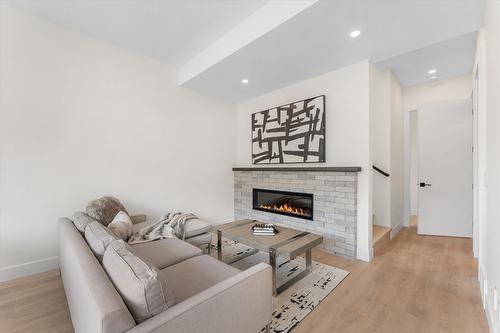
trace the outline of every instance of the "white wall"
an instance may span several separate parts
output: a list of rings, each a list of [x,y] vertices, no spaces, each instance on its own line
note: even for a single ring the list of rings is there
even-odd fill
[[[364,260],[370,260],[371,236],[371,180],[372,176],[371,167],[370,136],[369,94],[369,61],[363,61],[353,65],[277,90],[242,103],[238,104],[237,125],[237,157],[236,161],[238,166],[251,166],[251,125],[250,118],[252,113],[306,98],[322,94],[326,95],[326,162],[317,166],[361,166],[362,170],[359,175],[358,186],[357,251],[357,258]]]
[[[434,82],[427,84],[423,84],[402,88],[403,128],[403,171],[404,194],[403,211],[403,225],[409,226],[409,217],[412,213],[418,213],[416,196],[418,189],[415,181],[417,170],[417,160],[416,156],[411,157],[411,152],[418,148],[415,146],[410,146],[411,139],[410,134],[410,111],[416,111],[418,104],[425,103],[470,98],[472,90],[472,83],[471,74]],[[413,141],[416,145],[415,137]],[[411,165],[411,161],[416,164]]]
[[[471,96],[472,88],[472,81],[470,73],[465,75],[449,79],[436,81],[428,84],[422,84],[403,88],[403,108],[406,110],[416,110],[418,105],[418,104],[468,98]]]
[[[390,80],[391,90],[391,169],[390,173],[391,183],[391,237],[394,237],[399,231],[402,225],[403,215],[403,129],[403,120],[402,97],[402,89],[397,79],[391,74]]]
[[[403,188],[403,161],[402,157],[403,117],[401,96],[402,92],[399,82],[390,71],[379,71],[375,66],[371,65],[370,78],[370,114],[372,154],[373,164],[390,174],[390,177],[384,177],[377,172],[373,171],[373,204],[374,224],[385,226],[391,228],[391,237],[396,235],[402,224],[403,202],[402,198]]]
[[[409,128],[409,138],[410,172],[410,215],[418,215],[418,117],[416,109],[415,111],[410,111]]]
[[[373,164],[385,171],[390,173],[391,169],[391,75],[390,71],[379,71],[374,65],[370,65],[370,116],[372,156]],[[372,171],[373,177],[373,224],[391,227],[391,177],[386,177],[375,171]]]
[[[493,300],[493,290],[495,286],[500,292],[500,207],[499,203],[500,193],[500,70],[500,2],[491,1],[486,4],[485,26],[480,35],[477,49],[476,60],[479,64],[479,128],[478,149],[480,154],[478,162],[480,194],[479,199],[479,206],[485,209],[485,219],[480,218],[479,235],[480,240],[479,267],[482,287],[486,279],[488,288],[485,296],[483,293],[486,310],[491,333],[500,333],[499,313],[494,311]]]
[[[213,222],[229,220],[233,217],[233,177],[231,169],[235,150],[234,138],[235,106],[213,98],[202,96],[177,86],[177,74],[172,67],[89,38],[12,9],[1,8],[0,97],[0,280],[53,267],[55,263],[57,217],[71,215],[75,210],[84,209],[89,200],[107,194],[118,196],[131,213],[147,213],[153,217],[170,210],[191,211]]]

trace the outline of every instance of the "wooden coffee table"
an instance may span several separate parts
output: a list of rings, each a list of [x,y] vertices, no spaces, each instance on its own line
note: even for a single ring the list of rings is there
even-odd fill
[[[222,237],[226,238],[251,246],[257,250],[269,253],[269,262],[272,267],[272,276],[273,294],[277,295],[312,271],[311,249],[315,247],[323,242],[323,236],[280,226],[275,226],[279,231],[276,235],[272,236],[253,235],[252,226],[256,223],[263,223],[256,220],[247,219],[214,226],[217,233],[217,241],[218,259],[222,261]],[[302,254],[305,254],[306,269],[295,277],[279,286],[277,284],[277,265],[276,260],[278,256],[293,259]]]

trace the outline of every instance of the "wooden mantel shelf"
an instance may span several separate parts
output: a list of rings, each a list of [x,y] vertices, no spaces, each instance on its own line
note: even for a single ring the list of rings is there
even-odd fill
[[[234,171],[257,171],[292,172],[360,172],[362,167],[356,166],[352,166],[350,167],[264,167],[266,168],[260,167],[235,167],[231,169]]]

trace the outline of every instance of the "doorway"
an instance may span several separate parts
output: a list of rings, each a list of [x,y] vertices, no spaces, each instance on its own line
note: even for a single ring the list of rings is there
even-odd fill
[[[410,226],[418,223],[417,232],[423,235],[433,235],[459,237],[472,237],[472,173],[472,107],[470,99],[431,103],[420,105],[416,111],[410,111],[409,118],[410,168]]]

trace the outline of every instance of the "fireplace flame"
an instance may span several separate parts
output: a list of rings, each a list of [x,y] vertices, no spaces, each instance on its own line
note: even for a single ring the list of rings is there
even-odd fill
[[[306,216],[306,215],[305,211],[301,208],[288,205],[288,203],[286,203],[278,206],[276,205],[268,205],[262,204],[258,207],[261,208],[271,210],[279,211],[283,212],[294,213],[294,214]]]

